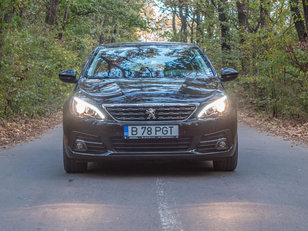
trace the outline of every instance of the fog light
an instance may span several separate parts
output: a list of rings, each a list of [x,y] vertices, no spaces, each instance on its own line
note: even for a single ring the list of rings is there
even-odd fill
[[[224,139],[220,139],[216,144],[216,149],[219,150],[224,150],[228,149],[228,145],[225,138]]]
[[[84,151],[82,152],[87,151],[87,147],[86,143],[82,140],[78,140],[78,138],[75,142],[75,148],[73,148],[77,151]]]

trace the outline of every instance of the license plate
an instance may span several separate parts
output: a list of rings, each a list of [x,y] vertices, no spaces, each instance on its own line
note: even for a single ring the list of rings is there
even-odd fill
[[[126,138],[133,139],[154,138],[178,138],[179,134],[179,130],[178,125],[155,125],[151,126],[124,126],[124,137]]]

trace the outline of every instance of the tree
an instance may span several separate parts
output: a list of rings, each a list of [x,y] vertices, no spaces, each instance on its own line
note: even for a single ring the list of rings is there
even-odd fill
[[[229,22],[227,14],[227,9],[226,0],[218,0],[217,9],[218,9],[220,26],[221,34],[221,40],[222,58],[222,64],[224,65],[226,65],[230,62],[227,60],[230,55],[231,48],[230,43],[230,33]]]
[[[100,43],[132,41],[138,40],[138,30],[144,30],[147,21],[141,16],[141,10],[144,4],[144,0],[41,0],[34,1],[30,0],[0,0],[0,116],[0,120],[10,118],[16,118],[24,116],[43,116],[59,108],[71,88],[60,83],[58,79],[59,70],[73,68],[80,72],[80,66],[89,56],[95,47]]]
[[[289,0],[290,9],[292,13],[292,17],[294,22],[298,37],[299,41],[304,42],[308,36],[307,31],[305,28],[305,26],[301,13],[300,13],[298,0]],[[305,0],[303,0],[304,8],[305,11],[307,12],[307,5]],[[305,16],[307,23],[307,14]]]
[[[180,31],[181,35],[181,41],[183,42],[187,42],[188,40],[187,26],[188,10],[188,6],[185,2],[185,5],[181,0],[179,8],[179,14],[181,22],[181,27]]]
[[[55,25],[57,21],[57,17],[59,2],[60,4],[59,0],[50,0],[47,4],[47,9],[46,13],[45,22],[50,25]]]

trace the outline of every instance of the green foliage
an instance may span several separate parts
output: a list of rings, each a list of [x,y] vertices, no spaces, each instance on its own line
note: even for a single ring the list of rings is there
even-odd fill
[[[245,50],[245,58],[248,59],[246,72],[241,75],[238,81],[233,84],[234,89],[238,91],[240,96],[244,99],[248,98],[250,102],[256,110],[262,110],[267,112],[274,117],[286,117],[296,119],[307,120],[308,116],[308,43],[298,43],[291,33],[290,35],[283,30],[281,34],[276,31],[261,31],[257,33],[248,35],[245,42],[241,47]],[[239,65],[237,68],[241,68]]]
[[[29,27],[25,29],[13,30],[7,33],[5,39],[5,43],[2,48],[4,52],[4,58],[1,73],[1,101],[0,113],[1,117],[8,117],[16,115],[25,115],[29,116],[36,115],[42,115],[54,110],[58,109],[62,102],[63,97],[67,94],[68,90],[71,86],[64,85],[59,81],[57,76],[59,71],[68,67],[74,68],[78,70],[80,65],[81,60],[78,56],[78,52],[70,49],[69,45],[61,46],[58,41],[54,39],[52,32],[46,32],[42,35],[42,31],[37,28]]]
[[[94,48],[101,43],[137,40],[137,29],[145,27],[145,22],[140,13],[140,9],[143,5],[143,1],[133,0],[128,6],[125,0],[60,0],[57,10],[57,22],[53,25],[45,24],[45,19],[47,11],[47,5],[51,0],[32,1],[28,0],[18,1],[1,0],[0,7],[0,118],[13,118],[23,116],[43,116],[60,108],[64,100],[74,86],[63,83],[58,79],[58,73],[65,69],[76,69],[80,74],[82,67]]]
[[[143,5],[151,0],[44,0],[0,0],[0,118],[13,118],[17,116],[37,116],[44,115],[59,108],[72,86],[62,83],[58,80],[58,73],[64,69],[75,68],[80,74],[81,66],[85,62],[91,52],[98,44],[131,41],[137,41],[141,30],[146,30],[151,17],[144,12]],[[292,14],[289,4],[291,0],[279,0],[275,1],[263,0],[228,0],[192,0],[188,1],[174,0],[155,0],[155,4],[162,8],[167,16],[157,24],[156,31],[170,41],[189,41],[197,44],[204,50],[218,70],[225,65],[238,69],[241,74],[239,80],[229,84],[231,89],[239,94],[246,104],[250,104],[257,110],[263,110],[276,117],[281,116],[308,120],[308,42],[298,43],[298,32],[292,20]],[[58,2],[55,23],[47,24],[45,19],[48,12],[48,4],[52,1]],[[239,3],[244,4],[246,18],[241,24],[239,18]],[[303,7],[299,4],[299,11],[304,20]],[[167,21],[166,28],[164,30],[163,21]],[[308,25],[304,25],[307,31]],[[222,49],[224,41],[225,49]]]
[[[164,37],[171,41],[183,41],[183,31],[186,30],[187,36],[186,40],[198,44],[207,54],[217,70],[224,66],[229,66],[239,70],[240,76],[238,80],[227,84],[229,89],[237,93],[241,102],[245,105],[250,105],[256,110],[262,110],[274,117],[282,117],[295,118],[304,121],[308,121],[308,40],[300,43],[290,7],[291,0],[279,0],[275,1],[265,0],[228,0],[193,0],[189,1],[171,0],[160,0],[163,9],[171,15],[176,15],[173,25],[176,29],[167,31]],[[308,17],[308,12],[305,12],[299,3],[299,12],[303,16]],[[223,49],[222,41],[226,41],[231,49]],[[225,18],[221,17],[220,12],[224,12]],[[307,21],[305,27],[308,34]],[[224,32],[221,27],[226,27]]]

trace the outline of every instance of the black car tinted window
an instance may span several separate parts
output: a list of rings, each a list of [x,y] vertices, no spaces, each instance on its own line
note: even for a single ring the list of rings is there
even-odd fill
[[[100,49],[94,58],[87,72],[87,76],[90,78],[152,78],[175,77],[192,77],[209,76],[213,76],[213,72],[208,64],[201,55],[198,49],[188,46],[142,46],[138,47],[124,47],[104,48]]]

